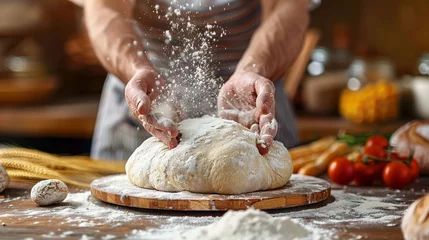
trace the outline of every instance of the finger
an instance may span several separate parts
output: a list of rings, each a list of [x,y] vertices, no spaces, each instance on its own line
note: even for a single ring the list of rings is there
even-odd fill
[[[256,123],[256,120],[252,111],[248,111],[234,110],[228,109],[230,110],[225,110],[219,111],[219,116],[222,118],[234,121],[250,129],[252,125]]]
[[[159,114],[155,115],[151,114],[149,114],[145,116],[140,116],[140,120],[147,123],[152,126],[156,129],[174,138],[178,136],[178,130],[176,125],[174,121]]]
[[[178,141],[176,137],[172,137],[158,129],[157,129],[152,125],[147,122],[143,121],[142,123],[144,128],[152,135],[157,138],[166,145],[167,145],[169,149],[173,149],[174,148],[178,145]]]
[[[274,119],[273,115],[269,114],[267,115],[263,115],[261,116],[259,125],[260,129],[260,138],[268,147],[271,146],[277,133],[278,127],[277,121]]]
[[[135,81],[130,81],[127,85],[125,89],[125,92],[126,100],[133,114],[144,115],[148,114],[150,112],[151,106],[151,101],[149,97],[146,93],[146,88],[144,85],[140,84]]]
[[[257,148],[260,154],[262,155],[266,155],[269,151],[269,147],[267,146],[263,143],[258,143],[257,146]]]
[[[257,123],[256,118],[254,116],[253,111],[240,111],[238,117],[239,115],[239,119],[238,122],[242,124],[244,126],[250,129],[253,124]]]
[[[218,108],[219,110],[230,109],[236,109],[234,102],[236,99],[236,94],[233,88],[231,88],[229,83],[227,82],[221,89],[218,96]]]
[[[257,94],[256,105],[256,117],[260,119],[260,115],[267,114],[271,114],[275,115],[275,89],[273,83],[267,79],[263,79],[265,80],[257,81],[255,84],[255,89]]]
[[[238,122],[239,116],[238,117],[239,112],[236,110],[229,109],[219,110],[219,117],[223,118],[224,119],[231,120],[237,122]]]
[[[251,125],[250,130],[252,132],[259,134],[260,130],[259,129],[259,125],[256,123],[255,123]]]
[[[149,89],[149,97],[151,100],[152,101],[159,97],[161,94],[162,93],[168,90],[167,87],[168,87],[166,82],[163,78],[159,77],[160,78],[155,79],[155,87],[151,89]]]

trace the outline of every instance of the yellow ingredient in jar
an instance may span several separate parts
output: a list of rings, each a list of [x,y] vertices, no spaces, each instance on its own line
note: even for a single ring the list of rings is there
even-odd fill
[[[355,123],[377,123],[395,119],[398,115],[398,108],[399,94],[396,85],[387,81],[381,80],[377,82],[368,84],[358,91],[354,91],[347,89],[343,90],[340,97],[339,110],[341,115],[348,120]]]

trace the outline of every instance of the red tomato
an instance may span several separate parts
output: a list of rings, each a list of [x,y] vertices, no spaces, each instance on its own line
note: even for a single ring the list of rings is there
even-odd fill
[[[410,168],[405,164],[401,162],[396,161],[388,163],[383,172],[383,182],[390,188],[397,189],[402,188],[409,184],[411,181],[411,177],[412,177]]]
[[[382,180],[382,174],[385,167],[388,163],[386,162],[378,162],[371,165],[370,166],[373,170],[374,171],[373,174],[374,174],[373,177],[374,180]]]
[[[409,166],[411,173],[411,182],[413,182],[419,177],[420,169],[418,164],[416,160],[414,159],[413,159],[410,164]]]
[[[375,169],[368,165],[363,163],[364,162],[357,162],[353,164],[356,172],[356,177],[355,175],[354,181],[357,185],[362,186],[366,186],[370,185],[374,182],[375,178]]]
[[[386,138],[380,135],[375,135],[371,137],[366,141],[366,147],[374,146],[378,146],[382,148],[384,148],[388,147],[389,144]]]
[[[364,154],[378,158],[384,159],[387,158],[387,152],[380,146],[376,145],[372,145],[370,146],[366,146],[364,149]]]
[[[342,157],[338,157],[332,161],[328,168],[328,175],[332,181],[338,184],[345,185],[349,183],[354,179],[355,175],[355,170],[352,162],[351,162],[346,158]]]
[[[391,160],[406,160],[407,158],[400,157],[396,152],[391,152]]]

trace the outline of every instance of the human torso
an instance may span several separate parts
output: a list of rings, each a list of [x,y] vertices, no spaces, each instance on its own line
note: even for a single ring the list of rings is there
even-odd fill
[[[232,74],[237,64],[247,47],[253,33],[260,23],[260,7],[259,0],[137,0],[134,16],[138,23],[138,32],[140,33],[147,55],[156,68],[162,72],[166,72],[169,68],[174,67],[168,62],[171,61],[170,52],[166,52],[166,31],[172,32],[171,20],[178,21],[189,22],[203,29],[208,25],[216,26],[217,31],[216,40],[213,44],[211,52],[213,60],[211,63],[215,67],[217,76],[222,77],[225,81]],[[185,32],[189,30],[184,27],[179,26],[179,29],[173,29],[173,38],[177,45],[183,44],[184,38],[188,37]],[[174,15],[167,20],[164,14],[176,10],[180,9],[180,16]],[[177,34],[177,31],[182,31],[183,34]]]

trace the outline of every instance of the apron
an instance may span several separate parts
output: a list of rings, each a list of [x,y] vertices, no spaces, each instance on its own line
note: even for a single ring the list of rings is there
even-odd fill
[[[136,25],[136,30],[141,37],[146,54],[156,69],[168,82],[170,76],[166,75],[170,60],[162,49],[165,44],[165,32],[171,29],[171,21],[164,18],[158,18],[160,13],[164,14],[170,11],[169,7],[181,10],[180,15],[181,19],[192,19],[192,23],[199,27],[203,27],[209,24],[215,24],[225,30],[225,35],[217,41],[212,50],[214,62],[218,63],[216,67],[216,76],[224,83],[234,71],[236,65],[247,47],[253,33],[260,24],[260,7],[259,0],[140,0],[136,0],[135,17],[138,21]],[[143,141],[151,136],[133,117],[125,99],[124,93],[125,85],[116,76],[109,74],[106,80],[103,90],[94,133],[91,151],[91,157],[95,159],[127,160],[132,153]],[[278,123],[278,132],[275,139],[281,142],[287,147],[295,146],[298,142],[294,114],[288,98],[283,90],[284,80],[279,80],[275,82],[276,88],[275,97],[276,119]],[[314,0],[314,4],[320,1]]]

